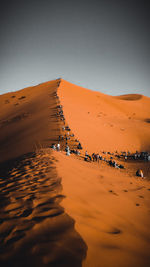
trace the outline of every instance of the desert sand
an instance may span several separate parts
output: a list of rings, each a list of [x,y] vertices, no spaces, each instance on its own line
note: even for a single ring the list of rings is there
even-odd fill
[[[84,155],[86,150],[91,156],[92,152],[103,154],[105,158],[109,160],[110,156],[102,151],[111,152],[115,158],[115,153],[119,154],[123,151],[150,151],[150,98],[142,95],[133,95],[111,96],[89,90],[70,83],[62,79],[52,81],[0,96],[0,229],[0,266],[65,266],[108,267],[112,266],[121,267],[135,266],[140,267],[150,265],[150,174],[150,163],[141,161],[127,161],[117,158],[117,162],[124,165],[126,169],[118,169],[111,167],[106,161],[94,162],[84,162]],[[69,132],[62,128],[68,125],[71,130],[68,135],[72,137],[68,141],[70,148],[75,149],[77,145],[77,138],[83,146],[80,156],[73,154],[67,157],[64,151],[66,141],[60,140],[61,151],[55,151],[50,147],[54,143],[58,144],[59,136]],[[136,177],[135,173],[138,168],[142,168],[144,172],[144,179]],[[61,120],[59,105],[62,105],[63,112],[65,120]]]
[[[150,98],[140,95],[133,95],[114,97],[82,88],[62,80],[62,81],[58,90],[61,102],[62,103],[65,117],[73,132],[79,139],[83,145],[83,147],[89,151],[89,153],[105,150],[106,151],[119,151],[123,150],[135,152],[136,149],[141,151],[150,150],[150,111]]]

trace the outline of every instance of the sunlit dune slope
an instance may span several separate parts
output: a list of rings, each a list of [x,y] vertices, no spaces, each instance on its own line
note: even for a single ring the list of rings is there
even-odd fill
[[[85,89],[59,79],[0,96],[0,159],[1,163],[0,182],[0,241],[0,266],[71,266],[77,267],[82,266],[89,267],[93,266],[140,267],[150,265],[149,248],[150,241],[149,220],[150,193],[149,181],[136,176],[128,166],[128,161],[124,163],[125,169],[112,168],[105,161],[95,162],[84,161],[83,156],[84,151],[93,152],[121,150],[150,150],[150,98],[140,95],[124,95],[115,97]],[[76,139],[80,140],[84,148],[80,156],[74,155],[66,156],[62,150],[68,141],[70,148],[78,147]],[[61,152],[53,151],[49,147],[53,142],[57,144],[59,135],[66,135],[66,139],[60,140]],[[68,140],[67,138],[67,122],[72,130]],[[63,113],[65,117],[60,116],[60,105],[63,105]],[[134,161],[135,169],[139,168],[138,162]],[[24,154],[36,150],[36,153]],[[145,162],[148,172],[149,165]],[[8,159],[12,159],[10,166]]]
[[[89,152],[105,150],[110,151],[119,150],[128,150],[132,151],[139,150],[150,150],[150,98],[140,95],[130,94],[132,95],[124,95],[115,97],[92,91],[72,84],[61,79],[61,82],[58,91],[63,108],[66,120],[75,135]],[[56,119],[51,112],[56,106],[55,98],[51,96],[56,92],[58,85],[58,80],[54,80],[33,87],[29,87],[19,91],[2,95],[0,97],[0,161],[7,160],[32,151],[41,146],[46,146],[57,139],[59,132],[59,127]]]
[[[58,92],[63,106],[65,117],[71,129],[81,142],[84,148],[90,152],[97,152],[102,150],[109,151],[115,151],[128,150],[132,151],[139,150],[150,150],[150,98],[145,96],[132,94],[133,95],[116,96],[118,97],[111,96],[97,92],[92,91],[78,86],[62,80]]]
[[[26,153],[34,151],[37,147],[49,145],[55,139],[58,134],[58,127],[56,119],[51,117],[53,109],[56,105],[55,97],[52,97],[57,88],[58,81],[54,80],[49,82],[32,87],[26,88],[17,92],[9,93],[0,96],[0,161],[2,161],[16,157]]]

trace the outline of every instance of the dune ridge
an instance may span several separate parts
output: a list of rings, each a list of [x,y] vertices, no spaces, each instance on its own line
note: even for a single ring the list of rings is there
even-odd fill
[[[58,142],[58,136],[61,134],[62,126],[57,114],[59,103],[56,96],[56,91],[59,85],[59,79],[51,82],[22,90],[17,92],[4,95],[0,97],[1,108],[0,123],[0,226],[0,265],[5,267],[12,266],[67,266],[80,267],[86,255],[87,248],[85,243],[80,235],[75,229],[75,221],[65,211],[61,204],[64,197],[61,183],[61,179],[58,175],[55,166],[55,159],[50,148],[53,143]]]
[[[140,97],[136,95],[120,96],[116,97],[89,90],[72,84],[62,79],[52,81],[0,96],[0,181],[0,239],[1,243],[0,262],[1,266],[21,266],[49,266],[97,267],[101,266],[106,267],[112,266],[121,267],[135,267],[149,266],[150,233],[149,228],[150,213],[149,206],[150,202],[149,165],[142,163],[133,163],[123,162],[125,169],[114,169],[104,162],[87,162],[83,161],[85,150],[89,153],[107,151],[121,153],[121,151],[149,150],[150,144],[150,127],[149,123],[150,113],[149,107],[150,98],[144,96]],[[67,142],[71,149],[76,149],[77,145],[76,139],[80,141],[83,147],[80,156],[74,155],[67,157],[64,151]],[[145,164],[147,180],[135,177],[135,171],[139,166],[143,168]],[[69,134],[70,140],[58,140],[68,131],[63,129],[67,124],[70,129]],[[61,146],[61,151],[57,152],[50,148],[52,144],[59,142]],[[60,106],[63,110],[64,121],[59,113]]]

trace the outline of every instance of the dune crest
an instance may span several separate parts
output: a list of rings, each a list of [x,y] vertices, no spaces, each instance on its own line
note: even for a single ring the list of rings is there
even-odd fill
[[[65,211],[61,204],[64,197],[61,183],[61,179],[58,175],[54,165],[55,159],[50,148],[51,144],[58,142],[58,138],[62,130],[62,126],[57,116],[58,110],[58,101],[56,92],[59,85],[59,80],[56,80],[32,87],[26,88],[17,92],[7,94],[0,96],[0,105],[1,109],[0,118],[0,265],[4,267],[13,266],[58,266],[79,267],[86,256],[87,247],[81,236],[75,229],[75,221]]]
[[[150,233],[149,226],[150,214],[149,209],[150,203],[149,162],[143,161],[125,161],[125,157],[119,158],[121,151],[150,150],[150,98],[138,95],[120,96],[116,97],[93,91],[72,84],[62,79],[59,79],[0,96],[0,235],[0,266],[25,266],[88,267],[94,266],[139,267],[150,265]],[[102,154],[105,159],[96,161],[85,161],[85,153],[86,149],[91,156],[93,152]],[[125,168],[114,168],[108,163],[110,158],[117,160]],[[134,176],[138,167],[144,170],[144,178]],[[72,153],[67,155],[67,144]],[[56,145],[60,142],[60,149]]]

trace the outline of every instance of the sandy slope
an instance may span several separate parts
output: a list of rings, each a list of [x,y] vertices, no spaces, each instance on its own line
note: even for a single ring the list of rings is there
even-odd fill
[[[30,88],[0,96],[0,180],[0,266],[7,267],[47,266],[80,267],[86,255],[87,247],[82,238],[75,230],[74,226],[75,222],[65,211],[61,204],[62,199],[65,197],[62,193],[61,179],[57,174],[54,164],[55,160],[51,153],[50,145],[57,140],[61,132],[62,127],[60,119],[55,115],[58,111],[58,100],[56,97],[56,92],[58,85],[58,80]]]
[[[85,89],[62,80],[58,91],[62,103],[64,107],[64,114],[72,130],[82,143],[85,149],[87,149],[90,153],[102,151],[128,150],[132,151],[139,150],[150,150],[150,126],[149,122],[150,116],[150,98],[141,95],[133,95],[114,97],[97,92],[95,92]]]
[[[130,164],[126,163],[126,170],[117,170],[110,167],[105,163],[89,163],[85,162],[79,158],[72,156],[68,158],[62,153],[55,153],[55,157],[58,159],[57,168],[59,174],[62,178],[62,182],[64,193],[67,197],[63,201],[63,205],[68,213],[75,219],[77,231],[81,234],[88,247],[87,256],[82,266],[95,267],[106,267],[115,266],[117,267],[150,266],[150,231],[149,227],[150,217],[150,188],[149,181],[135,178],[135,172],[139,165],[138,163]],[[63,105],[64,113],[70,127],[82,144],[84,149],[90,153],[94,152],[109,151],[114,152],[115,150],[122,151],[149,150],[150,146],[150,126],[149,122],[150,114],[150,98],[139,95],[129,95],[114,97],[91,91],[69,83],[62,80],[58,90],[61,101]],[[142,165],[142,167],[147,169],[147,178],[149,175],[150,165]]]
[[[58,176],[54,164],[55,160],[51,153],[51,150],[46,148],[35,153],[29,154],[19,158],[17,162],[13,160],[12,168],[5,165],[3,165],[3,175],[0,167],[0,266],[7,267],[47,266],[66,267],[75,266],[73,267],[81,266],[82,261],[86,254],[86,245],[79,234],[75,230],[74,225],[74,221],[65,211],[60,203],[65,196],[62,193],[61,179]]]
[[[112,266],[121,267],[141,267],[150,265],[150,232],[149,228],[150,216],[150,186],[148,180],[137,179],[134,174],[138,167],[137,163],[126,164],[126,170],[113,169],[104,162],[99,163],[90,163],[84,162],[82,157],[74,156],[67,157],[63,152],[52,152],[49,146],[54,142],[58,142],[58,136],[65,133],[62,130],[63,123],[57,115],[59,102],[56,96],[57,87],[66,120],[64,124],[68,124],[75,135],[69,142],[72,148],[76,146],[75,138],[79,139],[83,146],[83,153],[86,149],[90,153],[94,152],[122,150],[150,150],[150,98],[139,95],[127,95],[114,97],[85,89],[62,80],[58,89],[58,79],[43,84],[0,96],[0,213],[0,265],[5,266],[44,266],[61,267],[71,266],[78,267],[82,266],[91,267],[108,267]]]
[[[12,93],[8,93],[0,96],[0,161],[2,161],[16,157],[29,152],[35,151],[36,146],[37,147],[50,145],[53,141],[57,139],[59,133],[59,129],[56,117],[51,117],[53,113],[53,110],[56,105],[56,100],[53,96],[54,92],[56,91],[58,82],[56,80],[28,88]]]
[[[121,267],[135,267],[149,266],[150,262],[150,257],[149,253],[150,249],[150,231],[149,227],[150,217],[150,186],[149,181],[142,180],[130,175],[127,170],[117,170],[105,165],[105,163],[88,163],[73,156],[68,159],[63,153],[55,153],[55,157],[59,160],[57,167],[58,172],[62,179],[63,192],[66,196],[62,203],[63,206],[68,214],[75,219],[76,224],[75,225],[76,229],[81,235],[88,247],[87,256],[82,266],[95,267],[105,266],[108,267],[112,266]]]

